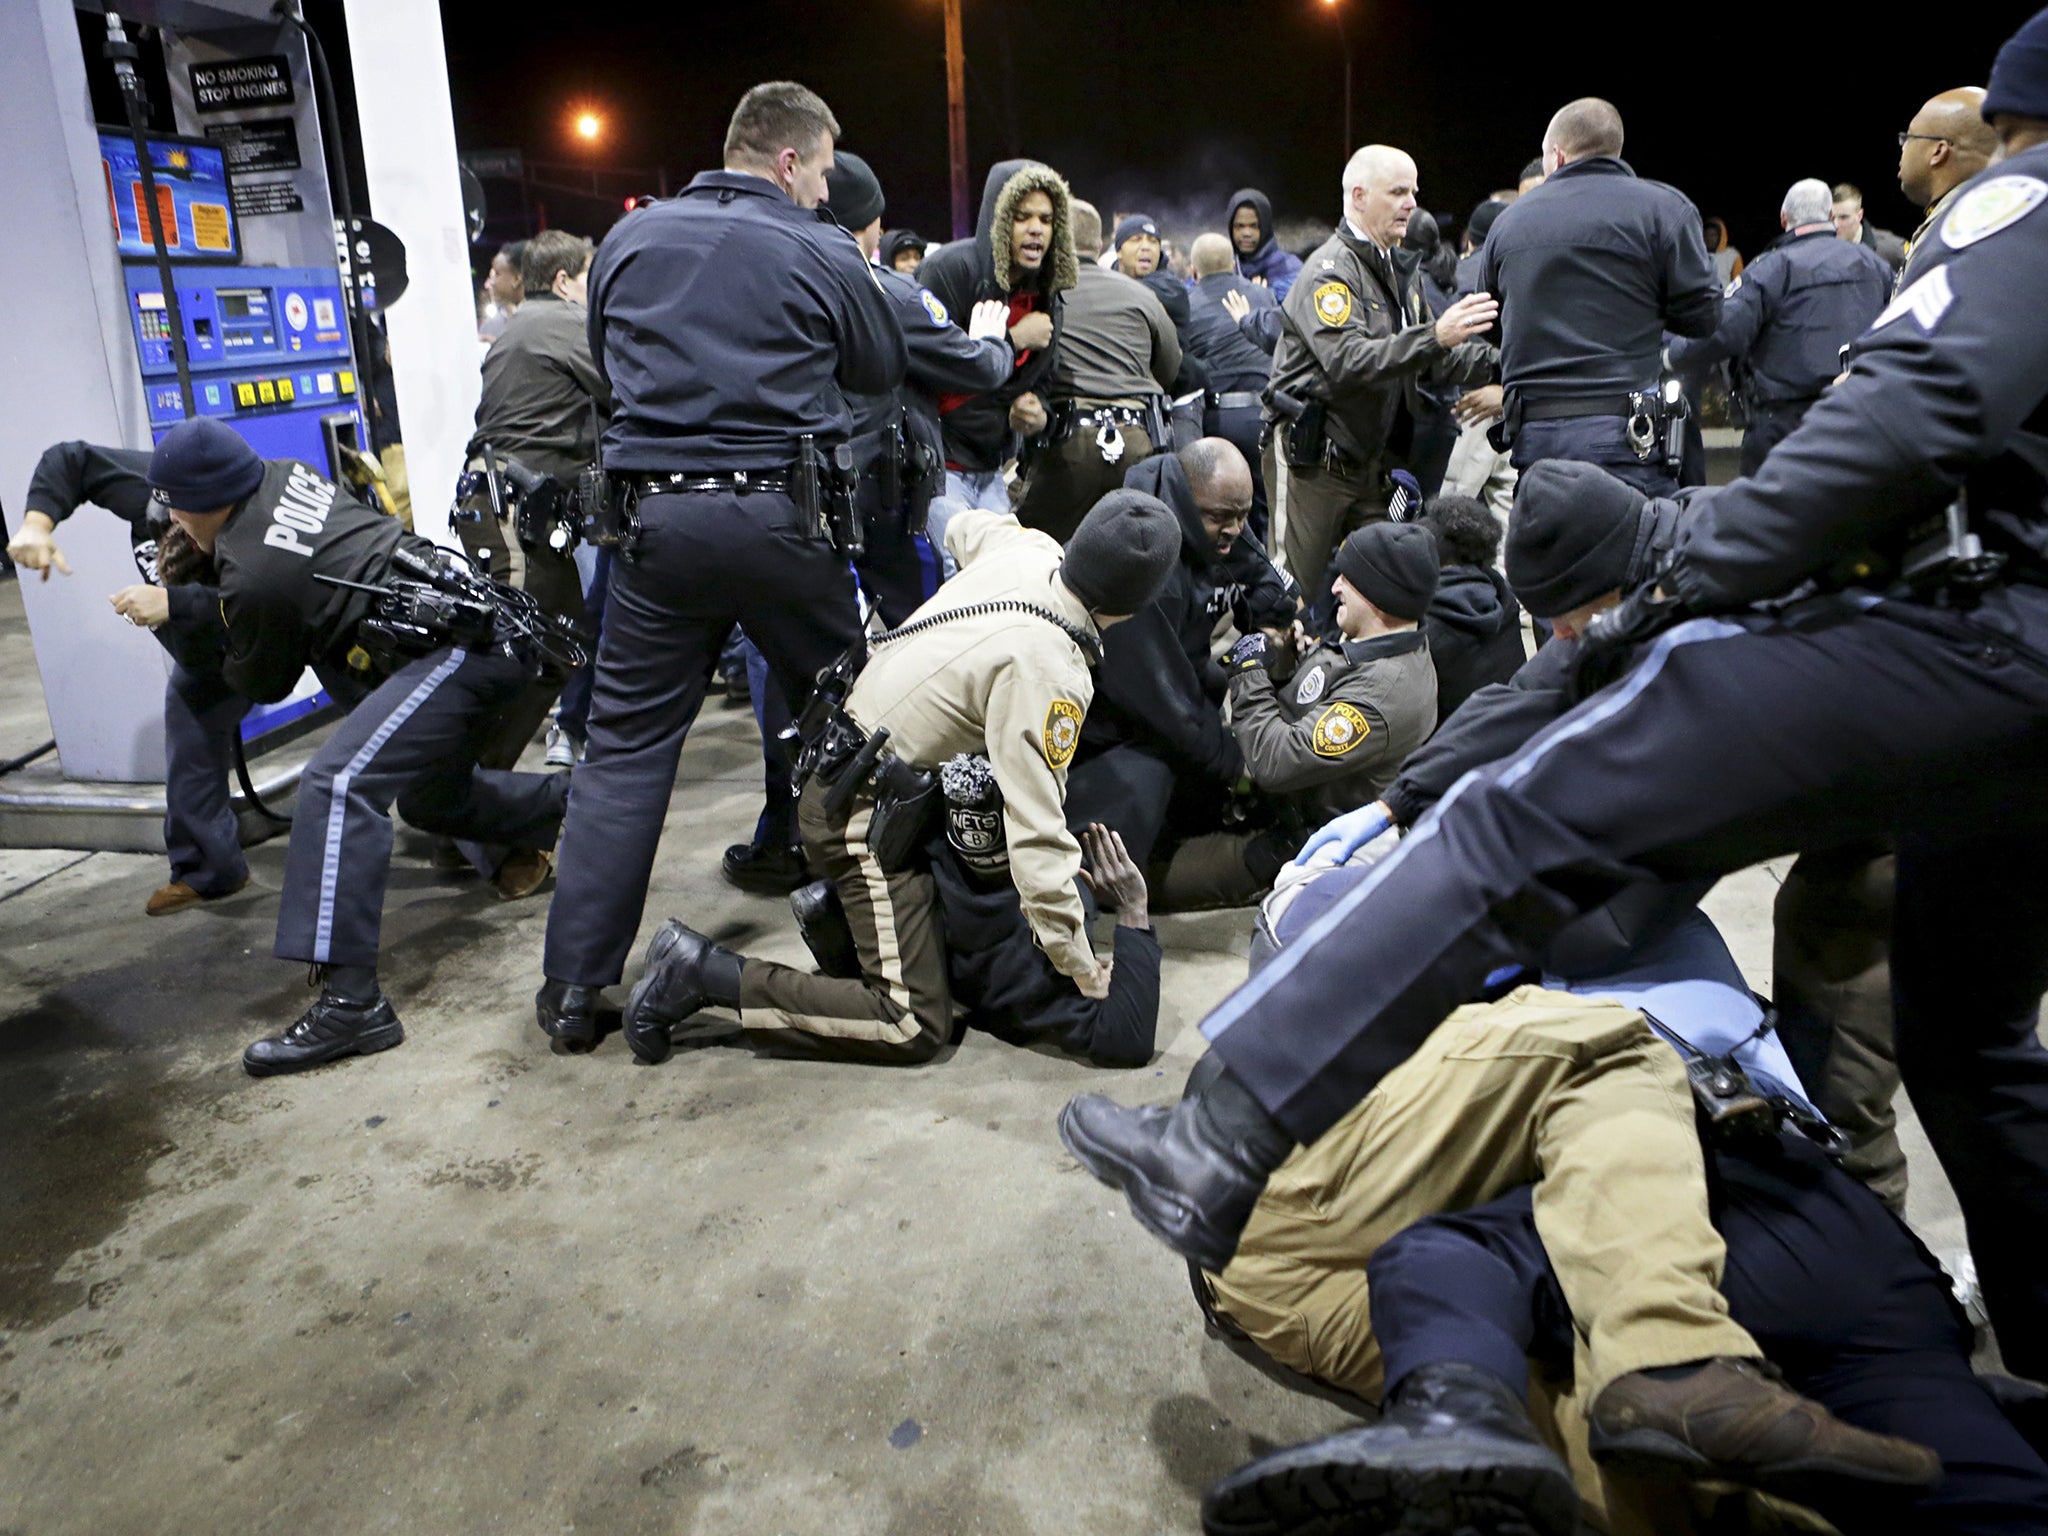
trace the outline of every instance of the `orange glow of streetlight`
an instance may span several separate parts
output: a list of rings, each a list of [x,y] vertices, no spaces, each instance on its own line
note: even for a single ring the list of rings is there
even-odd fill
[[[575,135],[585,142],[594,144],[601,137],[604,126],[602,118],[594,112],[585,110],[577,114],[573,124]]]

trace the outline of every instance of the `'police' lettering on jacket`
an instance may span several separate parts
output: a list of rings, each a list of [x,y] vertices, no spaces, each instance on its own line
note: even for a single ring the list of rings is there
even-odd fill
[[[285,490],[271,513],[271,522],[263,537],[266,545],[309,557],[314,553],[314,547],[301,539],[300,534],[318,534],[323,531],[337,494],[335,484],[294,463]]]

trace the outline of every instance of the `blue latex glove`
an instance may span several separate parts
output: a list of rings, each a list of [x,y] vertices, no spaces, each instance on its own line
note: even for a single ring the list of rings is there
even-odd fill
[[[1295,864],[1305,866],[1319,848],[1336,843],[1340,862],[1347,859],[1360,848],[1386,832],[1393,824],[1389,814],[1376,802],[1334,818],[1312,834],[1294,860]]]
[[[1267,651],[1267,639],[1263,632],[1256,631],[1240,638],[1232,647],[1225,657],[1225,667],[1232,675],[1264,667]]]

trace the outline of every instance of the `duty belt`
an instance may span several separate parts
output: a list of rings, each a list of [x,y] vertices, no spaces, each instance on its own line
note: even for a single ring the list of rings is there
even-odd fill
[[[1209,408],[1221,411],[1259,407],[1263,405],[1263,395],[1256,390],[1208,394]]]
[[[768,471],[691,472],[684,471],[662,474],[627,471],[622,476],[637,497],[685,494],[727,493],[743,495],[754,492],[787,494],[793,489],[793,476],[786,468]]]
[[[1627,417],[1631,412],[1631,402],[1627,394],[1606,397],[1526,399],[1521,404],[1520,419],[1524,424],[1551,420],[1607,416]]]

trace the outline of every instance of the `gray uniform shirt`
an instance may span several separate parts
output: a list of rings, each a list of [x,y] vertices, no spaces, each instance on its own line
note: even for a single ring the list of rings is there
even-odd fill
[[[1050,393],[1056,398],[1135,404],[1168,390],[1180,366],[1181,350],[1173,325],[1156,296],[1138,281],[1085,260],[1080,265],[1078,285],[1065,294],[1065,322],[1050,376]]]
[[[477,429],[467,451],[474,456],[485,442],[535,471],[571,481],[594,458],[599,434],[612,403],[611,394],[591,357],[585,309],[548,294],[529,296],[511,316],[482,362],[482,392],[477,414]]]

